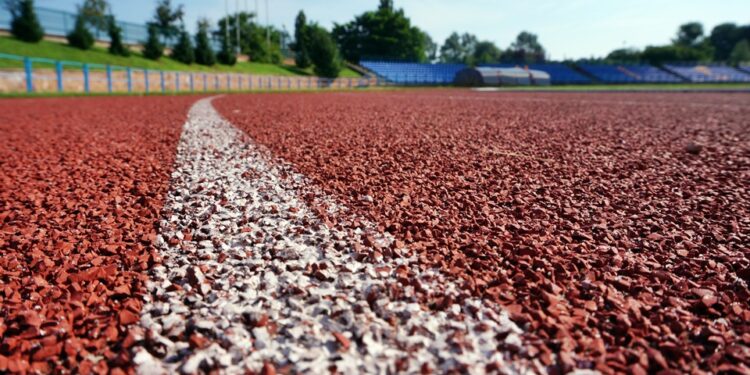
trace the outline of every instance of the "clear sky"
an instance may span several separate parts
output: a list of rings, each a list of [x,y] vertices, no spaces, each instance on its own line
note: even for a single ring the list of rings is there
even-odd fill
[[[605,55],[613,49],[626,46],[640,48],[651,45],[668,43],[681,23],[692,21],[702,22],[707,33],[717,24],[727,22],[750,25],[750,0],[536,0],[528,1],[506,0],[393,0],[396,7],[403,8],[414,24],[429,33],[439,45],[453,31],[474,33],[480,40],[491,40],[504,50],[521,30],[536,33],[552,59],[575,58]],[[278,27],[284,27],[293,34],[294,17],[300,9],[304,10],[308,18],[330,28],[334,22],[343,23],[352,19],[355,15],[377,7],[379,0],[268,0],[270,23]],[[187,24],[192,31],[197,19],[204,16],[215,22],[224,14],[224,0],[172,0],[185,5]],[[110,0],[115,14],[121,20],[142,23],[152,16],[155,0]],[[261,20],[265,22],[266,0],[228,0],[232,12],[238,3],[241,9],[255,10],[256,2],[260,8]],[[50,8],[72,10],[83,0],[36,0],[38,5]]]

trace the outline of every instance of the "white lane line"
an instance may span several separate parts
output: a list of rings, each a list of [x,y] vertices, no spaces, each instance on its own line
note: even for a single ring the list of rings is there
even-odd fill
[[[180,140],[175,170],[158,241],[164,263],[154,269],[141,321],[146,336],[134,350],[134,360],[140,373],[193,372],[217,369],[228,374],[262,370],[264,366],[285,367],[297,372],[323,373],[333,370],[343,373],[419,372],[427,367],[440,372],[456,369],[479,373],[498,368],[510,373],[528,372],[528,366],[508,360],[507,354],[521,349],[520,330],[498,306],[489,306],[461,291],[459,286],[435,270],[421,271],[415,257],[384,256],[393,246],[388,236],[368,236],[368,225],[329,228],[300,197],[297,187],[304,178],[277,161],[224,119],[212,108],[211,99],[202,99],[192,107]],[[443,310],[435,311],[418,302],[417,295],[442,296]]]

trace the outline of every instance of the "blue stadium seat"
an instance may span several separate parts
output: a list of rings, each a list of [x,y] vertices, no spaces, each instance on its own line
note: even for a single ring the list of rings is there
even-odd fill
[[[360,65],[376,74],[378,76],[385,79],[390,82],[400,84],[451,84],[457,72],[465,68],[465,64],[437,64],[398,62],[376,61],[361,61]]]
[[[507,68],[514,67],[518,67],[544,71],[550,75],[551,84],[555,85],[562,84],[584,84],[591,83],[591,79],[574,70],[566,65],[559,63],[533,64],[526,65],[520,64],[506,64],[487,64],[481,66]]]
[[[668,64],[664,66],[671,71],[687,79],[692,82],[698,83],[703,82],[750,82],[750,74],[741,70],[726,66],[716,65],[672,65]]]
[[[680,82],[683,80],[673,74],[652,66],[646,65],[618,65],[596,64],[578,64],[579,67],[600,81],[607,83],[659,83]]]

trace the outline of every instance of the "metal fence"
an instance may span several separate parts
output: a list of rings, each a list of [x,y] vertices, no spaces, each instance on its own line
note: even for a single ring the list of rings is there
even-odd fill
[[[169,71],[57,60],[0,54],[0,60],[11,60],[23,65],[23,69],[7,70],[0,71],[0,93],[80,93],[84,94],[99,93],[176,93],[220,91],[295,90],[316,89],[336,89],[363,88],[384,83],[364,77],[331,79],[315,77],[259,75],[243,73],[226,73],[179,71]]]

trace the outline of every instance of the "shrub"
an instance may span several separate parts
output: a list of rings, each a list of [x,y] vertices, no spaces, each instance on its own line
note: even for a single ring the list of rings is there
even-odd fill
[[[39,22],[34,10],[33,4],[33,0],[21,0],[17,2],[10,2],[8,6],[12,16],[11,27],[11,31],[12,35],[21,40],[35,43],[41,40],[44,35],[44,31]]]
[[[195,37],[195,62],[202,65],[210,66],[216,64],[216,56],[211,46],[208,34],[209,24],[205,19],[198,22],[198,31]]]
[[[162,57],[164,51],[164,47],[159,38],[159,32],[156,26],[152,25],[149,25],[148,30],[148,36],[147,40],[144,44],[142,53],[144,57],[152,60],[157,60]]]
[[[179,35],[177,44],[173,47],[171,55],[173,59],[186,64],[192,64],[195,60],[195,54],[191,39],[189,33],[183,29],[182,29]]]
[[[125,56],[130,56],[130,50],[126,47],[124,45],[122,41],[122,30],[116,23],[114,16],[108,16],[107,21],[108,33],[110,38],[109,53],[114,55]]]
[[[322,77],[333,78],[338,77],[341,69],[341,62],[337,48],[331,36],[326,30],[321,27],[316,25],[310,26],[309,45],[309,52],[310,58],[314,66],[314,70],[315,74]]]
[[[90,49],[93,45],[95,40],[93,34],[87,29],[86,24],[85,17],[80,13],[76,18],[74,28],[67,36],[68,44],[74,47],[84,50]]]

